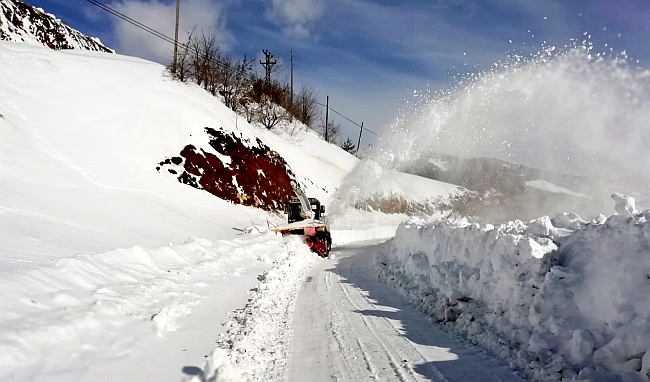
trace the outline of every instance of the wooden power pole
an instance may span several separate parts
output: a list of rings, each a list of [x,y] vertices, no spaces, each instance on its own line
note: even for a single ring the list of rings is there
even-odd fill
[[[329,125],[328,121],[329,103],[329,96],[327,96],[326,99],[326,110],[325,129],[325,141],[328,142],[328,125]]]
[[[261,65],[265,67],[266,73],[266,84],[269,85],[270,81],[272,66],[278,63],[277,62],[276,60],[271,61],[271,58],[275,57],[268,51],[268,50],[263,50],[263,52],[265,56],[265,62],[261,61],[260,62]]]
[[[172,72],[176,74],[177,66],[178,44],[179,31],[180,13],[180,0],[176,0],[176,14],[175,31],[174,48],[172,68]]]
[[[360,147],[360,143],[363,130],[363,127],[364,123],[362,122],[361,124],[359,137],[357,147],[356,154],[357,158],[359,153]]]
[[[293,105],[294,89],[293,77],[294,71],[294,60],[293,62],[294,57],[293,53],[293,51],[292,47],[290,52],[291,58],[291,74],[290,78],[291,90],[291,105]]]

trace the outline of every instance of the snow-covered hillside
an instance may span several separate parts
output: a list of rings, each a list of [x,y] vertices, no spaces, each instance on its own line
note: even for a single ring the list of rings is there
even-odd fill
[[[20,0],[0,0],[0,40],[9,41],[19,41],[32,44],[43,45],[55,50],[74,49],[107,52],[113,52],[113,50],[103,45],[99,39],[86,36],[76,30],[71,28],[51,14],[46,13],[41,9],[32,7]]]
[[[160,342],[154,338],[176,329],[175,317],[184,317],[195,311],[203,296],[224,280],[229,293],[211,303],[225,307],[212,319],[225,320],[224,314],[238,306],[226,299],[235,296],[243,303],[246,290],[254,285],[256,274],[284,252],[265,236],[261,243],[232,242],[240,232],[232,229],[266,222],[271,216],[255,208],[238,206],[181,183],[173,176],[156,171],[157,164],[190,144],[210,150],[205,127],[222,128],[255,141],[258,136],[276,150],[288,152],[287,159],[299,180],[306,184],[309,193],[325,199],[357,162],[355,158],[307,133],[299,143],[291,143],[277,134],[250,126],[202,89],[166,79],[163,66],[133,58],[89,52],[52,50],[28,44],[3,42],[0,52],[0,127],[4,132],[0,150],[0,259],[2,306],[0,317],[3,376],[25,380],[29,375],[40,380],[68,368],[77,377],[89,365],[98,365],[127,356],[137,363],[147,347],[133,347],[133,343]],[[203,357],[195,353],[210,351],[210,339],[192,352],[198,364]],[[182,365],[161,372],[174,381]]]
[[[299,124],[269,129],[250,124],[201,87],[171,80],[162,65],[106,52],[99,42],[68,31],[54,18],[14,0],[0,0],[0,36],[15,41],[0,41],[0,271],[0,381],[207,381],[389,380],[408,381],[521,381],[521,375],[542,381],[647,382],[650,371],[650,241],[650,211],[636,212],[632,197],[614,193],[616,215],[585,222],[574,213],[497,225],[472,223],[447,217],[440,208],[453,195],[471,195],[462,187],[396,171],[370,157],[362,162]],[[284,222],[281,207],[292,194],[292,180],[325,204],[334,242],[333,257],[323,260],[310,253],[299,236],[279,237],[269,232],[269,225]],[[525,183],[531,189],[588,200],[582,190],[537,177]],[[474,344],[492,351],[486,353],[441,329],[464,335]],[[442,172],[454,169],[450,161],[433,161]],[[398,225],[412,213],[428,216]],[[490,357],[494,353],[508,363],[504,366]],[[425,312],[415,312],[409,302]]]
[[[150,358],[152,349],[164,349],[169,358],[154,378],[176,380],[183,363],[198,365],[211,349],[227,313],[244,304],[245,291],[257,283],[255,276],[292,252],[281,239],[268,235],[241,238],[241,229],[254,226],[246,232],[264,232],[267,222],[278,223],[285,218],[256,208],[240,206],[178,181],[173,160],[190,144],[200,154],[220,159],[229,169],[242,168],[229,182],[237,190],[245,186],[236,177],[255,169],[260,162],[226,156],[211,144],[218,130],[249,147],[263,148],[277,154],[309,195],[319,198],[326,204],[359,160],[337,147],[326,143],[312,132],[294,134],[252,126],[198,86],[179,83],[166,77],[163,66],[135,58],[76,50],[56,51],[36,45],[0,41],[0,128],[4,132],[0,147],[0,253],[1,333],[0,379],[45,380],[67,377],[89,380],[130,377],[138,379],[138,366]],[[428,188],[438,197],[434,181],[405,174],[407,184],[419,183],[417,197]],[[387,222],[395,226],[404,216],[396,216]],[[262,172],[256,182],[267,182]],[[376,231],[390,236],[390,229]],[[209,319],[211,330],[203,327]],[[203,333],[198,340],[195,329]]]

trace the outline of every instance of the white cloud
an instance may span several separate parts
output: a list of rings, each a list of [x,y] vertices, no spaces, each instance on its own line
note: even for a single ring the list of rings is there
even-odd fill
[[[269,20],[280,26],[284,34],[294,38],[304,39],[310,37],[312,25],[323,15],[324,9],[324,0],[267,0],[268,11],[267,14]]]
[[[182,0],[181,5],[181,12],[179,38],[181,42],[186,41],[191,31],[196,28],[196,33],[201,33],[202,30],[208,33],[215,31],[221,42],[223,48],[227,49],[232,39],[226,28],[224,11],[226,6],[222,3],[210,0]],[[113,30],[117,43],[117,51],[123,54],[136,56],[166,64],[170,63],[174,45],[117,18],[113,18]],[[112,8],[125,15],[173,39],[174,35],[175,15],[176,6],[175,2],[162,2],[158,0],[120,0],[109,4]]]

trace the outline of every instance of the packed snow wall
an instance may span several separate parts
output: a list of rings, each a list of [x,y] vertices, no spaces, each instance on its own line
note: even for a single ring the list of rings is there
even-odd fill
[[[650,368],[650,210],[638,213],[631,208],[616,208],[620,213],[607,219],[603,216],[591,222],[582,221],[577,214],[565,213],[552,218],[545,217],[526,223],[515,221],[496,226],[472,224],[462,220],[429,222],[414,219],[399,226],[395,238],[385,245],[376,260],[377,271],[384,281],[400,290],[411,302],[443,324],[508,361],[511,367],[536,380],[647,381]]]

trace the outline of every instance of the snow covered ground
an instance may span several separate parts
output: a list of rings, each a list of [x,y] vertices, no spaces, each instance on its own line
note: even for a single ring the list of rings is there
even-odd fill
[[[129,380],[179,380],[182,367],[200,364],[204,356],[211,351],[220,328],[218,324],[247,297],[245,291],[257,283],[256,276],[269,267],[272,261],[288,256],[281,240],[261,235],[228,241],[211,242],[200,239],[190,239],[185,243],[150,249],[137,246],[98,254],[83,254],[55,260],[39,267],[4,273],[0,282],[1,305],[0,316],[0,380],[27,380],[52,381],[65,379],[90,381]],[[197,312],[201,313],[197,321],[186,319]]]
[[[200,143],[206,126],[221,127],[245,136],[258,137],[283,155],[310,194],[326,200],[358,160],[308,132],[289,142],[284,135],[248,125],[216,99],[198,87],[165,79],[163,66],[135,58],[90,52],[56,51],[20,43],[0,42],[0,128],[4,131],[0,147],[0,359],[0,380],[15,380],[179,380],[183,366],[200,366],[211,351],[228,313],[246,304],[247,291],[258,283],[257,276],[270,268],[274,260],[288,256],[282,240],[269,235],[243,235],[232,228],[260,227],[283,218],[257,209],[233,205],[157,172],[155,165],[167,156],[176,155],[187,143]]]
[[[177,154],[187,144],[206,147],[204,127],[222,128],[247,138],[259,139],[283,156],[310,197],[315,196],[329,206],[332,196],[359,160],[309,132],[270,131],[250,125],[201,88],[166,79],[163,66],[135,58],[95,52],[57,51],[22,43],[0,42],[0,128],[4,133],[0,145],[0,345],[0,380],[141,380],[178,381],[184,367],[202,367],[231,312],[246,305],[249,290],[259,283],[258,276],[273,267],[302,266],[305,273],[310,263],[300,263],[297,249],[272,235],[241,234],[264,232],[267,222],[278,223],[285,218],[249,207],[237,206],[179,182],[173,177],[155,171],[160,160]],[[371,239],[391,237],[403,217],[358,210],[356,219],[342,219],[339,224],[348,228],[334,233],[335,242],[359,240],[359,234],[352,231],[369,216],[375,217],[369,231],[360,235]],[[430,180],[404,175],[410,183],[432,184]],[[300,279],[300,271],[289,278],[296,286]]]
[[[412,381],[520,380],[511,370],[541,380],[645,381],[650,367],[650,224],[650,211],[636,212],[631,199],[615,194],[617,215],[586,222],[569,213],[525,223],[518,221],[496,226],[446,220],[412,220],[399,226],[406,215],[350,208],[361,198],[393,196],[424,204],[462,191],[459,187],[384,169],[371,160],[362,162],[301,128],[271,131],[250,125],[201,88],[169,80],[159,64],[113,54],[55,51],[22,43],[0,42],[0,261],[0,381],[118,380],[197,381],[376,379]],[[267,233],[267,224],[282,222],[283,216],[229,203],[156,171],[155,166],[190,143],[207,150],[205,126],[261,141],[284,158],[309,196],[320,198],[330,212],[336,256],[325,261],[313,256],[297,238],[283,238]],[[452,329],[506,361],[505,365],[443,328]],[[444,323],[441,330],[407,302]],[[529,185],[555,192],[573,192],[537,182]],[[382,280],[401,291],[406,300],[377,280],[373,267]]]
[[[427,317],[410,306],[406,300],[376,277],[373,266],[378,240],[371,240],[369,235],[360,243],[336,247],[331,259],[319,260],[312,254],[296,251],[260,278],[262,283],[253,291],[251,300],[244,309],[238,311],[228,325],[230,329],[219,342],[218,348],[209,356],[204,368],[188,370],[186,381],[212,381],[231,382],[254,381],[357,381],[368,380],[457,382],[473,380],[477,369],[481,370],[482,380],[517,382],[523,381],[503,364],[476,348],[432,325]]]
[[[470,340],[487,348],[509,363],[511,367],[537,380],[647,381],[650,365],[650,235],[650,211],[636,212],[630,199],[615,194],[618,214],[607,219],[603,216],[592,222],[584,222],[576,214],[561,214],[553,218],[545,217],[526,223],[515,221],[497,226],[470,224],[465,221],[429,221],[413,220],[400,226],[394,239],[383,248],[375,266],[382,279],[399,290],[419,308]]]

